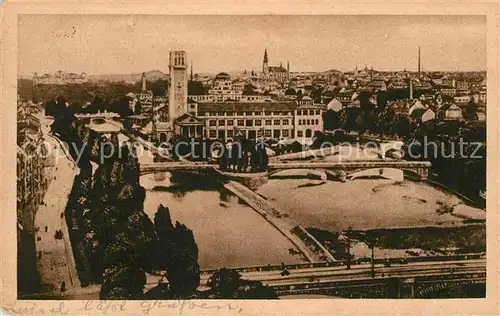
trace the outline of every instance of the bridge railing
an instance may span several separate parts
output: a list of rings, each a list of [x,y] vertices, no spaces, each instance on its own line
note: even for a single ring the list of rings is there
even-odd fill
[[[338,267],[347,265],[347,260],[341,260],[339,261],[329,261],[314,263],[304,263],[280,265],[275,265],[243,267],[229,268],[238,272],[244,273],[253,272],[282,271],[284,267],[289,270],[297,270],[315,268]],[[456,260],[481,259],[485,259],[485,253],[474,253],[472,254],[465,254],[446,256],[431,256],[419,257],[399,258],[380,258],[374,260],[375,264],[384,264],[389,259],[392,264],[401,264],[423,262],[453,261]],[[370,262],[370,258],[360,258],[355,260],[351,260],[351,266],[354,265],[368,263]],[[220,269],[210,269],[208,270],[202,270],[200,274],[213,274]]]
[[[370,168],[380,168],[384,167],[405,168],[430,168],[432,164],[428,161],[386,161],[367,160],[365,161],[353,161],[331,162],[271,162],[267,165],[269,169],[279,169],[302,168],[331,168],[335,167],[344,168],[359,168],[363,167]]]

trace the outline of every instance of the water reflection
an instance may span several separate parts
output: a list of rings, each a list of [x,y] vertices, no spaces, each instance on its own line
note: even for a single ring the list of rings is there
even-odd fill
[[[192,229],[199,249],[199,263],[202,269],[256,265],[278,264],[282,262],[289,263],[295,263],[300,262],[300,256],[290,252],[290,248],[295,249],[294,245],[258,214],[215,181],[214,177],[200,178],[196,181],[171,181],[174,179],[179,180],[179,176],[175,177],[168,177],[168,181],[153,182],[155,177],[141,176],[141,184],[147,188],[144,210],[152,220],[159,204],[163,204],[170,209],[172,220],[181,222]]]

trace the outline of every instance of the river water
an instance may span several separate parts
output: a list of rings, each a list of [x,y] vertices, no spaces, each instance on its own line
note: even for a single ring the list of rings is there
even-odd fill
[[[287,220],[306,228],[311,227],[332,231],[346,230],[349,226],[356,230],[384,228],[439,226],[443,227],[463,225],[465,219],[485,219],[486,214],[483,210],[469,206],[456,196],[422,182],[400,181],[381,179],[357,179],[343,183],[339,182],[289,178],[287,179],[271,179],[256,191],[290,216]],[[300,256],[290,254],[289,248],[297,249],[292,243],[251,208],[232,195],[220,185],[213,183],[207,185],[205,179],[189,179],[175,183],[170,180],[170,174],[166,173],[164,179],[153,174],[141,176],[141,185],[146,188],[145,211],[152,221],[159,204],[169,207],[173,221],[180,221],[193,231],[199,250],[199,263],[202,269],[207,269],[287,263],[291,264],[304,261]],[[152,163],[152,157],[146,152],[139,159],[141,163]]]
[[[141,177],[141,183],[147,190],[144,206],[145,210],[152,221],[160,203],[169,208],[172,220],[183,223],[192,230],[199,250],[199,264],[202,269],[210,269],[226,267],[237,267],[286,263],[295,263],[302,262],[299,256],[289,254],[289,248],[296,249],[293,244],[262,217],[247,205],[240,203],[238,198],[230,194],[224,188],[213,185],[203,187],[190,185],[169,182],[168,176],[165,180],[155,180],[153,175],[145,175]],[[158,190],[159,185],[163,190]]]

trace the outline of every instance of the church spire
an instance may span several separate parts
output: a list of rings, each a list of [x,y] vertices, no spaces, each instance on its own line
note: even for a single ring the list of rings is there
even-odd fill
[[[268,64],[268,59],[267,48],[265,48],[264,56],[263,61],[263,67],[262,71],[264,74],[268,74],[267,73],[269,69]]]

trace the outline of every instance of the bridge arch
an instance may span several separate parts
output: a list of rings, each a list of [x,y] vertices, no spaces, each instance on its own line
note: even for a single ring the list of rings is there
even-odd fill
[[[428,171],[427,167],[417,167],[411,168],[403,167],[388,167],[382,166],[378,167],[368,166],[365,167],[361,166],[355,167],[343,166],[333,166],[335,167],[323,166],[320,168],[309,168],[305,166],[303,167],[298,166],[296,167],[274,167],[271,165],[268,171],[268,175],[270,178],[283,171],[288,170],[292,170],[296,171],[301,170],[307,170],[311,174],[315,174],[314,171],[316,170],[327,174],[328,178],[336,178],[343,170],[348,179],[353,180],[357,178],[369,176],[376,176],[382,178],[398,181],[402,181],[406,178],[414,180],[423,180],[427,179]]]
[[[290,175],[283,175],[283,174],[280,176],[287,177],[308,178],[311,176],[318,177],[322,179],[326,180],[326,170],[318,169],[296,168],[298,169],[272,169],[268,171],[268,177],[270,178],[274,178],[281,175],[279,174],[281,173],[288,172],[293,173]],[[303,173],[301,174],[292,174],[294,173]]]
[[[354,180],[358,178],[367,177],[376,177],[390,180],[399,181],[404,181],[404,174],[403,170],[394,168],[370,168],[372,169],[367,169],[360,171],[354,172],[347,175],[347,179]]]

